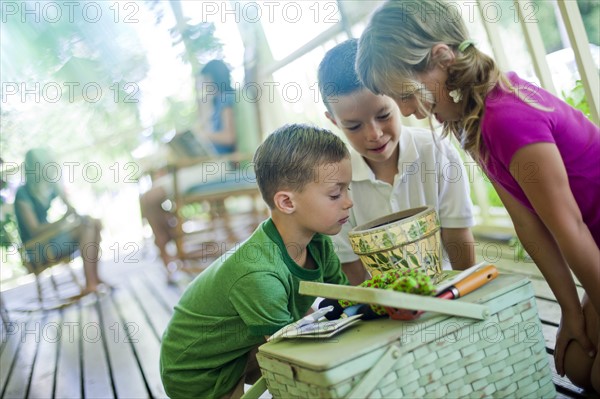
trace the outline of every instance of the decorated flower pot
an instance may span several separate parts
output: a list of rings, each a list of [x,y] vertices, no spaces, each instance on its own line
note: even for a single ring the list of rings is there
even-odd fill
[[[441,273],[441,267],[442,255],[440,226],[436,211],[431,207],[419,207],[391,214],[358,226],[351,230],[349,234],[350,241],[354,251],[360,258],[363,264],[372,276],[394,269],[419,269],[431,276],[435,276]]]

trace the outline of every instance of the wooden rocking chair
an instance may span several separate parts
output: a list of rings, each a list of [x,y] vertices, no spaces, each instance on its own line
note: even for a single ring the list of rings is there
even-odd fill
[[[49,310],[61,308],[72,304],[81,299],[81,293],[84,288],[70,264],[70,263],[77,255],[77,251],[69,253],[63,253],[61,257],[49,256],[39,257],[40,247],[48,245],[49,240],[59,234],[64,233],[72,233],[81,227],[81,219],[77,217],[72,220],[67,220],[54,228],[26,242],[21,242],[17,243],[23,266],[31,273],[35,276],[37,295],[38,307],[13,309],[19,311],[28,311]],[[70,282],[74,283],[77,288],[73,295],[65,296],[62,285],[58,280],[54,272],[56,266],[62,266],[67,268],[70,278]],[[49,274],[49,278],[51,283],[51,287],[44,287],[42,283],[42,274]],[[47,296],[46,293],[50,288],[53,292],[53,296]],[[49,252],[49,248],[42,248],[46,254]]]

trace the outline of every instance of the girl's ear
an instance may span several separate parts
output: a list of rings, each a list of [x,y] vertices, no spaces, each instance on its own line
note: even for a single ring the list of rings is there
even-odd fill
[[[277,210],[284,214],[292,214],[295,210],[295,205],[293,199],[293,193],[288,191],[278,191],[274,196],[274,204]]]
[[[433,46],[431,52],[431,59],[432,65],[439,64],[444,67],[447,67],[454,62],[455,55],[451,48],[445,44],[441,43]]]

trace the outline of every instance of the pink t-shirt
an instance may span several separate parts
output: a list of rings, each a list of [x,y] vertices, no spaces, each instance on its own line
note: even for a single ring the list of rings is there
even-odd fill
[[[482,119],[482,137],[488,156],[484,168],[489,178],[498,183],[521,203],[535,213],[533,207],[516,181],[509,172],[509,166],[512,158],[518,150],[530,144],[541,142],[547,142],[556,144],[565,165],[571,189],[582,215],[596,242],[600,247],[600,129],[580,112],[535,84],[522,80],[514,73],[507,74],[514,87],[528,99],[552,110],[546,111],[537,109],[527,104],[517,97],[496,87],[488,95],[485,102],[485,112]],[[538,168],[533,162],[519,166],[518,172],[524,179],[535,179]]]

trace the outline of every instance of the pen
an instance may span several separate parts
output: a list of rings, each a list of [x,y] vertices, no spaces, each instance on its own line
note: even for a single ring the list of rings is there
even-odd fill
[[[295,327],[301,327],[303,326],[314,322],[317,321],[326,314],[334,309],[335,308],[331,305],[324,307],[317,310],[301,319],[295,323],[294,322]]]
[[[464,270],[448,279],[444,281],[436,287],[436,295],[446,290],[457,282],[465,279],[472,274],[480,270],[488,265],[486,262],[481,262]]]
[[[483,267],[461,280],[456,282],[451,286],[436,296],[443,299],[455,299],[463,296],[471,292],[484,285],[488,282],[497,277],[498,273],[497,269],[493,265],[488,265]]]

